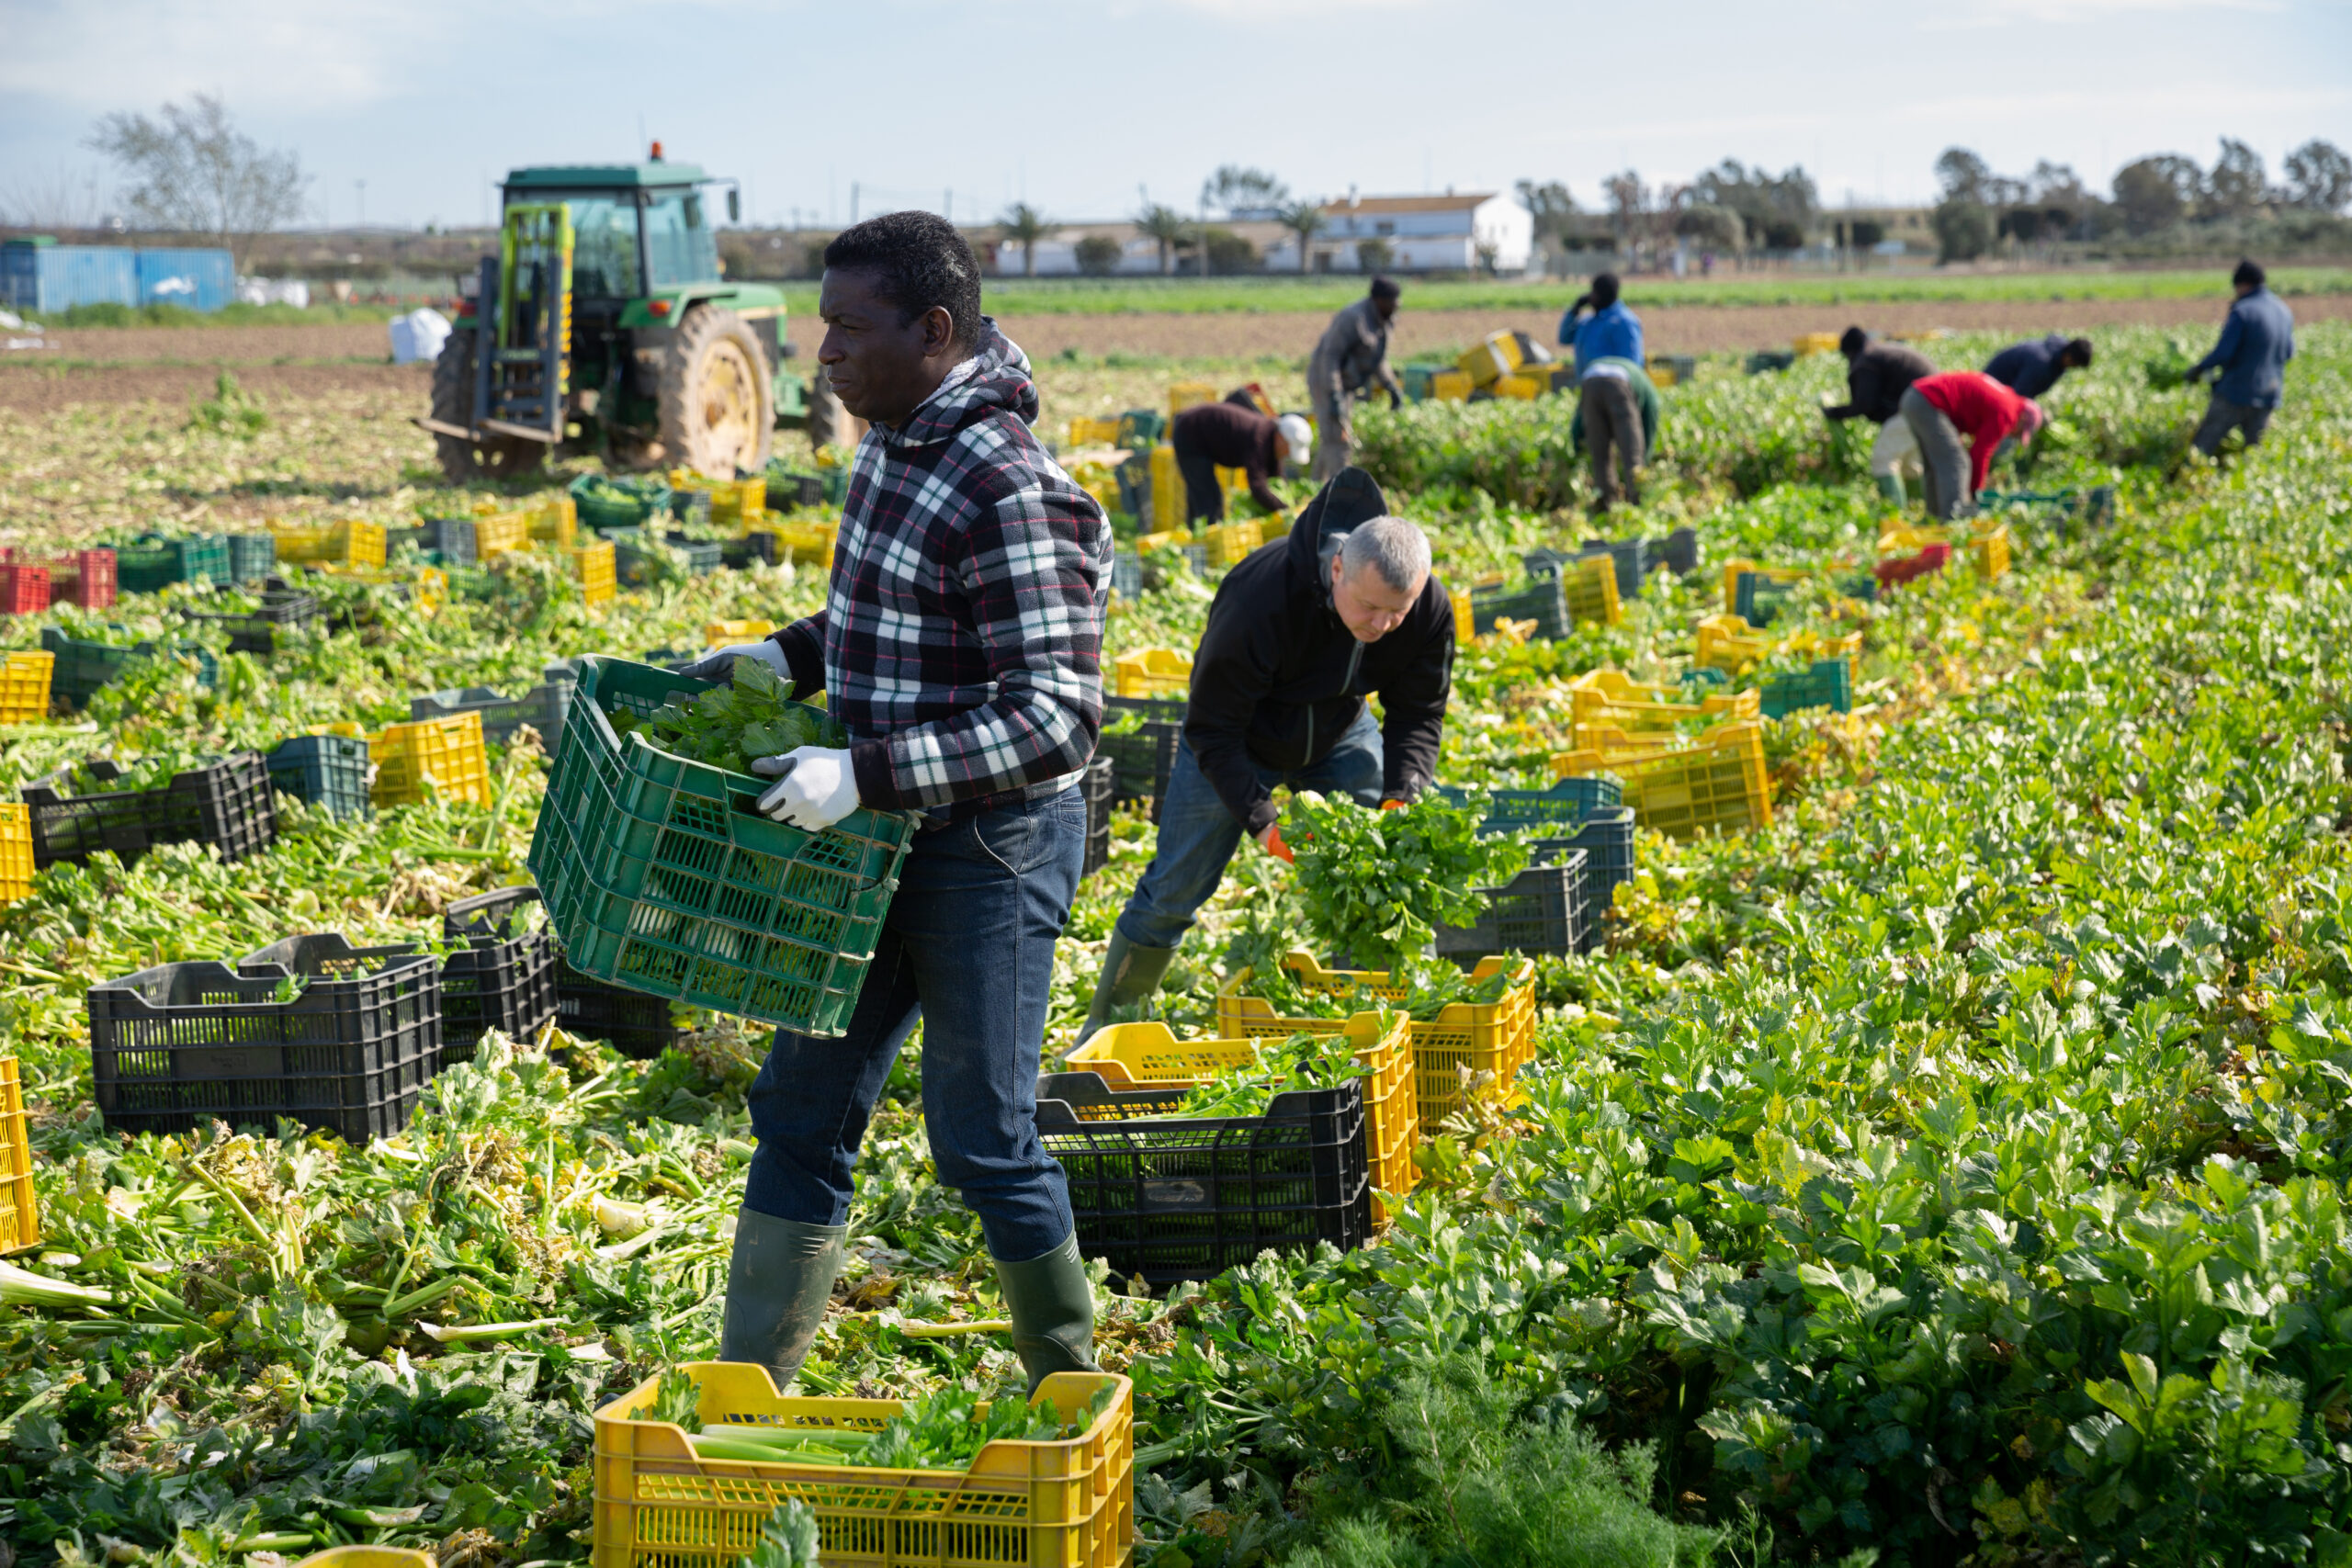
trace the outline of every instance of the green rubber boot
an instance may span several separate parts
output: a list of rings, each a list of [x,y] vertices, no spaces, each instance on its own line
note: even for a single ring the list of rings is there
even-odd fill
[[[1109,1021],[1113,1010],[1145,1001],[1157,992],[1177,953],[1176,948],[1158,949],[1136,946],[1114,929],[1087,1019],[1080,1032],[1077,1042],[1082,1044]]]
[[[1907,504],[1904,483],[1900,474],[1891,474],[1877,475],[1877,484],[1883,494],[1893,505],[1899,509]]]
[[[845,1261],[845,1225],[818,1225],[785,1220],[743,1207],[739,1209],[730,1260],[719,1353],[723,1361],[757,1364],[768,1369],[779,1393],[786,1391],[806,1358],[825,1314],[832,1287]]]
[[[1046,1377],[1057,1371],[1091,1371],[1099,1370],[1091,1355],[1093,1312],[1091,1291],[1073,1232],[1063,1243],[1040,1258],[1019,1263],[993,1260],[1012,1327],[1013,1345],[1027,1374],[1029,1393],[1033,1396]]]

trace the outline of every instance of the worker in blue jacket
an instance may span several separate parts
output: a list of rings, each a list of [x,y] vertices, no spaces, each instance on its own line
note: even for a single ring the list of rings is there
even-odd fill
[[[2210,370],[2218,370],[2206,413],[2192,441],[2196,448],[2221,465],[2220,446],[2232,429],[2243,431],[2245,446],[2259,444],[2270,417],[2281,402],[2284,366],[2293,355],[2292,312],[2267,287],[2264,268],[2251,260],[2243,260],[2233,274],[2234,299],[2216,347],[2187,373],[2188,383],[2194,384]]]
[[[1984,367],[1984,373],[2022,397],[2040,400],[2069,369],[2088,368],[2093,362],[2093,345],[2086,337],[2065,338],[2054,333],[2039,340],[2021,342],[1998,352]]]
[[[1595,492],[1595,513],[1607,513],[1618,496],[1618,468],[1622,464],[1627,498],[1639,504],[1639,478],[1647,453],[1638,401],[1626,366],[1645,366],[1643,329],[1639,318],[1621,302],[1619,279],[1606,271],[1593,278],[1589,292],[1578,298],[1563,316],[1559,330],[1560,344],[1573,349],[1578,389],[1578,409],[1589,453]]]

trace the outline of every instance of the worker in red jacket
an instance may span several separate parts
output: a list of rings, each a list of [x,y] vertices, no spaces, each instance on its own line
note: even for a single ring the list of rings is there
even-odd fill
[[[1973,494],[1984,487],[1996,447],[2013,436],[2023,446],[2044,423],[2041,408],[1981,371],[1960,370],[1924,377],[1913,382],[1902,394],[1898,407],[1917,439],[1923,463],[1928,515],[1945,522],[1972,513]]]

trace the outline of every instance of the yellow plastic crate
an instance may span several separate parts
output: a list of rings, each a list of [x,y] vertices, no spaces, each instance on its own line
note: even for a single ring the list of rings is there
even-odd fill
[[[30,896],[35,869],[28,806],[21,802],[0,802],[0,904],[17,902]]]
[[[1471,598],[1467,592],[1449,592],[1457,645],[1468,646],[1476,637],[1474,613]]]
[[[468,712],[398,724],[369,737],[369,755],[377,769],[370,797],[378,808],[429,800],[434,795],[488,807],[492,803],[481,712]]]
[[[822,1561],[834,1568],[1116,1568],[1132,1561],[1134,1530],[1133,1388],[1128,1379],[1106,1373],[1058,1372],[1046,1379],[1035,1398],[1076,1421],[1106,1382],[1117,1390],[1114,1402],[1080,1438],[1050,1441],[997,1441],[985,1446],[967,1471],[924,1471],[699,1459],[679,1425],[630,1417],[651,1405],[659,1380],[650,1380],[595,1412],[593,1568],[727,1568],[756,1545],[762,1525],[777,1504],[797,1497],[818,1515]],[[876,1431],[903,1411],[899,1401],[779,1395],[764,1367],[705,1361],[682,1368],[700,1387],[699,1425]]]
[[[1550,386],[1548,377],[1542,378],[1532,376],[1514,373],[1498,378],[1492,383],[1491,390],[1496,398],[1521,400],[1531,400],[1549,393]]]
[[[530,542],[530,521],[523,512],[508,511],[478,515],[475,521],[478,564],[487,564],[498,556],[526,548]]]
[[[1403,1012],[1387,1013],[1387,1028],[1382,1028],[1383,1014],[1365,1012],[1347,1020],[1343,1029],[1357,1043],[1357,1055],[1368,1068],[1364,1089],[1366,1145],[1374,1188],[1398,1197],[1412,1191],[1419,1174],[1411,1156],[1421,1132],[1409,1023]],[[1095,1072],[1114,1090],[1182,1091],[1221,1071],[1248,1064],[1269,1035],[1177,1040],[1162,1022],[1147,1021],[1106,1027],[1068,1056],[1067,1070]]]
[[[1509,331],[1498,331],[1487,335],[1485,340],[1462,355],[1456,361],[1457,371],[1470,378],[1474,386],[1485,387],[1520,368],[1523,361],[1516,336]]]
[[[1170,419],[1191,408],[1217,401],[1218,396],[1214,384],[1198,381],[1179,381],[1170,386],[1169,395],[1169,412]]]
[[[1430,378],[1429,396],[1433,400],[1465,401],[1477,385],[1469,375],[1457,369],[1435,372]]]
[[[1185,546],[1193,543],[1193,536],[1188,532],[1179,529],[1156,531],[1139,536],[1136,541],[1137,554],[1146,554],[1158,550]]]
[[[1443,1007],[1433,1021],[1411,1021],[1419,1122],[1424,1134],[1434,1135],[1462,1107],[1462,1070],[1492,1075],[1480,1098],[1504,1104],[1517,1097],[1512,1084],[1519,1070],[1533,1058],[1535,1035],[1534,964],[1531,959],[1482,958],[1469,977],[1476,983],[1509,970],[1509,987],[1500,1000],[1490,1004],[1458,1002]],[[1216,1024],[1220,1036],[1270,1036],[1303,1032],[1329,1034],[1346,1027],[1340,1019],[1283,1019],[1265,998],[1244,994],[1251,972],[1245,967],[1218,989]],[[1324,970],[1310,953],[1294,949],[1282,962],[1303,988],[1346,995],[1362,987],[1387,1002],[1401,1005],[1408,995],[1408,988],[1388,984],[1389,976],[1377,972]]]
[[[1792,344],[1794,355],[1802,357],[1838,351],[1839,334],[1827,333],[1808,333],[1796,335]]]
[[[1981,577],[1988,581],[2007,575],[2011,566],[2011,537],[2007,525],[2003,524],[1987,532],[1973,535],[1969,542],[1976,570]]]
[[[568,550],[572,571],[582,585],[583,600],[591,605],[611,602],[616,594],[616,547],[610,540],[603,540]]]
[[[28,1114],[24,1106],[18,1056],[0,1056],[0,1253],[15,1253],[38,1245],[41,1239],[37,1201],[33,1184]]]
[[[1623,616],[1613,557],[1598,554],[1562,565],[1561,580],[1565,607],[1572,623],[1615,626]]]
[[[721,619],[707,624],[705,628],[706,647],[710,648],[757,641],[766,637],[778,629],[776,623],[762,619]]]
[[[406,589],[418,606],[428,609],[437,608],[447,600],[447,576],[443,569],[428,566],[377,569],[329,566],[320,570],[340,579],[366,583],[373,586]]]
[[[1746,573],[1754,573],[1780,584],[1792,584],[1801,581],[1803,574],[1795,571],[1768,569],[1752,560],[1736,558],[1725,562],[1722,577],[1722,610],[1724,615],[1736,614],[1737,606],[1737,585],[1739,578]]]
[[[1188,696],[1193,662],[1191,652],[1167,649],[1148,649],[1119,656],[1114,662],[1115,694],[1121,697]]]
[[[50,712],[55,654],[46,650],[9,651],[0,662],[0,723],[25,723],[45,719]]]
[[[833,563],[838,538],[838,522],[832,527],[816,524],[799,524],[771,521],[767,525],[779,548],[788,551],[791,558],[806,558],[829,570]]]
[[[356,519],[325,525],[303,525],[271,521],[266,525],[275,541],[276,558],[282,562],[318,565],[337,565],[382,569],[387,563],[387,534],[383,525]]]
[[[1151,520],[1157,532],[1168,533],[1187,529],[1189,510],[1186,489],[1177,464],[1172,444],[1161,443],[1153,447],[1150,457]]]
[[[1573,723],[1581,748],[1586,730],[1605,728],[1634,732],[1662,730],[1699,718],[1711,722],[1759,716],[1761,693],[1756,689],[1736,692],[1685,686],[1652,685],[1634,682],[1623,671],[1611,669],[1592,671],[1569,682]]]
[[[575,501],[568,493],[557,492],[531,505],[525,513],[530,542],[561,550],[572,549],[577,536],[577,509]]]
[[[1554,756],[1551,768],[1555,777],[1577,777],[1608,771],[1623,782],[1623,804],[1634,808],[1637,822],[1678,839],[1688,839],[1705,831],[1730,832],[1762,829],[1771,822],[1770,796],[1759,722],[1744,720],[1725,724],[1685,745],[1645,751],[1637,740],[1620,732],[1603,734],[1600,745]]]
[[[1118,423],[1116,419],[1102,419],[1086,416],[1075,416],[1068,422],[1066,446],[1072,449],[1117,445]]]
[[[1701,667],[1720,669],[1735,674],[1747,665],[1759,661],[1770,656],[1774,641],[1769,634],[1753,627],[1737,615],[1726,614],[1703,618],[1698,625],[1696,661]]]
[[[435,1568],[435,1559],[431,1552],[419,1550],[376,1546],[345,1545],[327,1549],[301,1559],[294,1568]]]
[[[1645,368],[1654,386],[1661,390],[1678,385],[1679,378],[1676,368],[1669,359],[1662,356],[1653,356]]]
[[[1917,528],[1903,524],[1892,524],[1883,528],[1878,536],[1876,547],[1880,557],[1914,553],[1930,545],[1948,545],[1952,541],[1948,534],[1935,529]]]
[[[1265,542],[1263,523],[1256,518],[1211,526],[1203,532],[1199,539],[1205,546],[1210,565],[1216,568],[1227,568],[1236,565]]]

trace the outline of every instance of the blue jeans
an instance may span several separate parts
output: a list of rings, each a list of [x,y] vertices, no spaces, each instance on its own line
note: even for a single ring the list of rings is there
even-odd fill
[[[1073,899],[1084,855],[1088,815],[1080,789],[1072,788],[1048,799],[992,810],[949,828],[917,832],[845,1035],[823,1040],[780,1029],[747,1099],[757,1142],[743,1201],[752,1211],[812,1225],[846,1224],[854,1193],[853,1171],[872,1110],[897,1055],[919,1019],[924,1025],[922,1062],[925,1123],[938,1178],[978,1214],[991,1256],[1012,1263],[1037,1258],[1059,1246],[1074,1228],[1063,1173],[1038,1142],[1033,1117],[1056,945]]]
[[[1177,947],[1199,908],[1212,897],[1242,838],[1242,829],[1198,767],[1187,742],[1180,742],[1161,806],[1155,855],[1117,922],[1117,930],[1135,946],[1159,949]],[[1378,806],[1384,779],[1384,754],[1380,729],[1368,706],[1324,759],[1309,767],[1291,772],[1258,766],[1256,774],[1263,786],[1348,794],[1367,807]]]

